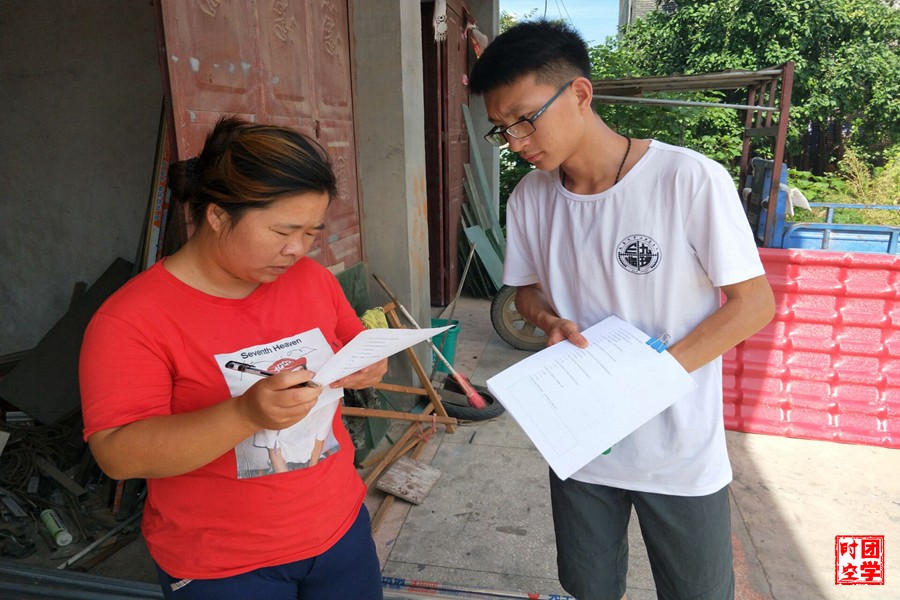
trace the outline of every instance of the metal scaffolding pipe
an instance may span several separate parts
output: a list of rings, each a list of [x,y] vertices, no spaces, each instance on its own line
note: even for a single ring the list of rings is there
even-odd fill
[[[776,112],[781,109],[777,107],[750,105],[731,104],[708,102],[675,100],[665,99],[620,96],[600,95],[594,95],[593,99],[608,103],[628,103],[658,105],[671,105],[697,107],[706,107],[729,108],[741,110],[752,110]]]
[[[53,599],[76,600],[122,600],[143,599],[162,600],[164,597],[159,585],[56,569],[41,568],[7,560],[0,559],[0,597],[21,600],[49,600]]]

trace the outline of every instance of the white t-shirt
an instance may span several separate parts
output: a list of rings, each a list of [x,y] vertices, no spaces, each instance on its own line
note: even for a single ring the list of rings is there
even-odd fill
[[[741,282],[765,274],[733,180],[722,166],[691,150],[653,141],[645,155],[614,187],[595,195],[574,195],[561,185],[558,170],[529,172],[511,194],[507,209],[507,243],[503,283],[516,287],[540,282],[555,313],[576,323],[581,331],[613,314],[654,336],[667,332],[674,344],[720,306],[720,286]],[[573,479],[626,489],[683,496],[703,496],[721,489],[732,477],[724,436],[721,365],[720,358],[691,373],[699,387],[573,475]]]

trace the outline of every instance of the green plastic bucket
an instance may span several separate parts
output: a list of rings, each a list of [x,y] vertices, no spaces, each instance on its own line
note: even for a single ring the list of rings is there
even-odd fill
[[[444,319],[431,318],[431,326],[434,328],[452,325],[450,329],[432,338],[432,342],[440,351],[446,360],[452,365],[454,364],[458,333],[461,327],[458,320],[449,321]],[[433,352],[433,360],[436,371],[448,373],[449,369]]]

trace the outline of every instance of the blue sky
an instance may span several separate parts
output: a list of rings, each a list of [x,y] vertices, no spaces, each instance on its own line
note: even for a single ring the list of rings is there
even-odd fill
[[[500,0],[500,10],[515,14],[521,18],[529,12],[536,9],[532,17],[545,17],[553,19],[561,18],[569,22],[582,34],[589,46],[602,44],[607,36],[615,35],[618,22],[619,0]]]

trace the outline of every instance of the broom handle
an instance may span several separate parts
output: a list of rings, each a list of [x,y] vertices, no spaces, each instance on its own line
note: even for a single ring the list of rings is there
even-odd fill
[[[449,313],[446,317],[446,322],[452,325],[453,321],[453,317],[457,303],[460,297],[476,247],[476,243],[473,243],[466,261],[460,280],[455,296],[449,307]],[[439,350],[443,352],[446,343],[449,336],[449,331],[442,334]],[[432,370],[429,378],[434,380],[434,376],[437,370],[437,366],[433,365]]]
[[[476,249],[476,243],[473,243],[472,245],[463,270],[455,296],[449,307],[449,313],[446,317],[448,322],[452,320],[456,305],[461,295],[472,259]]]
[[[389,297],[400,310],[407,320],[417,329],[422,329],[416,321],[403,305],[396,297],[388,287],[377,275],[373,274],[373,277]],[[441,360],[448,370],[453,376],[458,378],[458,373],[429,338],[425,340],[429,345],[437,358]]]

